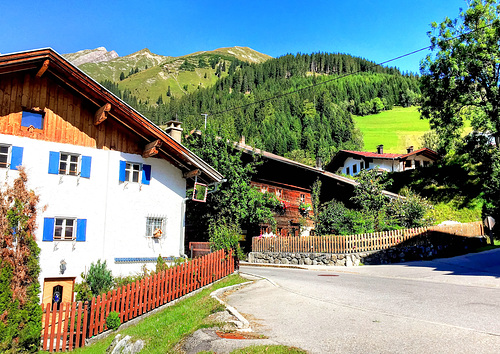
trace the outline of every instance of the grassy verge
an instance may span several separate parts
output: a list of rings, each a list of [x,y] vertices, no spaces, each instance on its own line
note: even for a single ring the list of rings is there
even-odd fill
[[[258,354],[262,353],[271,354],[302,354],[307,352],[297,348],[278,345],[270,345],[268,346],[252,346],[241,349],[238,349],[231,352],[233,354]],[[204,352],[205,354],[213,354],[210,352]]]
[[[214,299],[210,298],[210,293],[217,289],[247,281],[247,280],[237,275],[232,275],[200,292],[175,304],[158,313],[144,319],[135,325],[120,331],[123,336],[130,335],[133,341],[141,338],[145,343],[145,347],[140,353],[163,353],[172,352],[173,346],[184,337],[192,333],[201,328],[210,327],[215,324],[206,322],[206,319],[209,315],[223,309],[221,305]],[[93,345],[75,350],[74,353],[105,353],[107,348],[115,336],[112,334],[106,338],[93,344]]]

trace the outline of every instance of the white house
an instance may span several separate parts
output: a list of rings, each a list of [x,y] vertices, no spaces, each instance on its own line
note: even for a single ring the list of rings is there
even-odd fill
[[[383,145],[379,145],[376,152],[366,152],[360,151],[340,150],[334,157],[330,163],[326,168],[329,171],[339,174],[352,175],[357,175],[361,170],[377,168],[389,172],[400,172],[421,167],[426,167],[431,165],[440,158],[437,153],[431,149],[425,148],[414,150],[412,145],[409,147],[406,154],[383,153]]]
[[[50,48],[0,56],[0,180],[12,181],[17,175],[18,166],[22,166],[27,170],[29,187],[40,196],[40,206],[46,206],[45,211],[39,213],[36,237],[41,250],[40,261],[42,270],[40,277],[43,291],[42,302],[71,301],[74,283],[93,261],[104,260],[115,275],[125,275],[139,271],[143,263],[153,265],[159,255],[176,258],[184,254],[184,218],[187,187],[193,185],[193,178],[204,184],[220,184],[223,177],[180,143],[181,130],[177,122],[172,122],[166,133],[108,91]]]

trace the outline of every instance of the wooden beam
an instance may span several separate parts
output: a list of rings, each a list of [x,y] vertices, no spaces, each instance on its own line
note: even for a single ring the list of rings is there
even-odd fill
[[[104,106],[100,107],[98,111],[96,113],[94,119],[94,125],[98,125],[107,119],[107,114],[111,109],[111,105],[110,103],[106,103]]]
[[[143,158],[147,158],[155,155],[158,154],[158,148],[161,147],[162,143],[159,139],[158,139],[147,144],[142,155]]]
[[[36,75],[36,78],[40,78],[45,72],[48,69],[49,65],[49,59],[45,60],[42,66],[39,70]]]
[[[201,171],[198,169],[197,169],[187,172],[184,173],[183,176],[185,179],[189,178],[193,178],[193,177],[201,175]]]

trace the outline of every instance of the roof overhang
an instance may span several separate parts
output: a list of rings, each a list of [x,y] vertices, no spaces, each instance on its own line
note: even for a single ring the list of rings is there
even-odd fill
[[[131,131],[142,139],[145,146],[157,140],[161,141],[161,146],[158,150],[158,156],[168,161],[183,171],[184,175],[199,169],[198,178],[205,183],[219,183],[223,180],[223,176],[200,158],[181,144],[176,141],[160,128],[86,74],[50,48],[36,50],[0,55],[0,75],[9,73],[24,72],[29,72],[36,75],[42,72],[51,75],[59,80],[62,85],[78,93],[96,106],[96,110],[109,103],[113,107],[108,116]]]

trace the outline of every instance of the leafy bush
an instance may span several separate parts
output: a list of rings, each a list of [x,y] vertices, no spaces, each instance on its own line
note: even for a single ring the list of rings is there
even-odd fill
[[[405,187],[399,193],[403,198],[392,199],[388,206],[388,213],[392,219],[393,223],[403,228],[421,227],[430,225],[434,222],[432,215],[428,212],[434,208],[426,199],[421,197],[410,189]]]
[[[225,219],[221,219],[217,222],[210,223],[209,230],[210,235],[209,239],[211,246],[212,251],[220,250],[222,249],[228,252],[231,250],[236,253],[239,259],[243,259],[244,255],[240,247],[239,242],[242,232],[238,225],[236,223],[228,221]]]
[[[83,283],[75,284],[75,291],[78,291],[77,298],[78,301],[89,301],[93,296],[97,296],[107,292],[113,288],[114,280],[111,270],[107,269],[106,260],[102,264],[100,258],[96,264],[91,263],[89,270],[87,274],[82,274]]]
[[[320,235],[329,235],[327,234],[343,235],[373,232],[373,217],[360,211],[347,208],[343,203],[335,200],[325,204],[321,207],[317,216],[316,232]]]
[[[106,319],[106,324],[108,328],[108,329],[113,330],[117,329],[121,324],[119,313],[113,311],[109,313]]]

